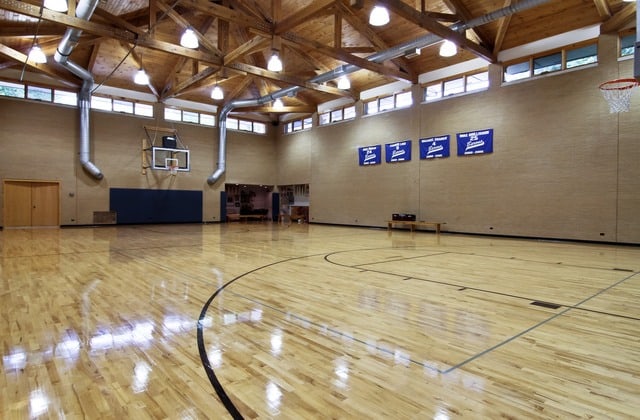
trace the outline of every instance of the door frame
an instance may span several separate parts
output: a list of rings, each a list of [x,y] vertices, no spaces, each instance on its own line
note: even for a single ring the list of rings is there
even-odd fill
[[[60,227],[61,213],[61,199],[60,195],[61,189],[61,182],[57,180],[33,179],[22,179],[4,178],[2,184],[2,228],[28,228],[32,227],[37,228]],[[33,185],[34,184],[48,184],[55,185],[57,190],[56,198],[57,214],[55,225],[39,226],[7,226],[7,202],[6,187],[7,183],[21,183]]]

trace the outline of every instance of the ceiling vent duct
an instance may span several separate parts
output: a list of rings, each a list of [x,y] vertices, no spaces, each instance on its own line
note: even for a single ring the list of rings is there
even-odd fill
[[[238,100],[229,102],[224,106],[219,114],[219,144],[217,169],[207,179],[208,185],[214,185],[226,171],[226,118],[231,111],[236,108],[257,106],[291,94],[294,94],[302,88],[298,86],[293,86],[253,100]],[[502,8],[464,23],[450,26],[450,30],[462,31],[476,27],[510,15],[548,3],[553,0],[522,0],[516,4]],[[417,39],[368,56],[367,60],[371,62],[381,62],[403,56],[407,51],[420,49],[438,42],[443,39],[433,33]],[[335,69],[319,75],[309,80],[310,83],[323,83],[336,78],[336,73],[347,74],[360,70],[356,65],[342,65]]]

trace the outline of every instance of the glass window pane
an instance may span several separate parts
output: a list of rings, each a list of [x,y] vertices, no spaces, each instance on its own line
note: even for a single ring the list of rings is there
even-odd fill
[[[174,121],[181,121],[182,119],[182,114],[181,110],[172,108],[165,108],[164,115],[165,120]]]
[[[562,56],[561,52],[557,52],[546,56],[535,58],[533,60],[533,71],[534,75],[539,75],[560,70],[562,69]]]
[[[265,134],[266,132],[266,124],[257,122],[254,122],[253,125],[253,132],[256,133],[261,134]]]
[[[234,118],[227,118],[227,122],[226,124],[228,129],[231,129],[238,130],[238,120]]]
[[[441,98],[442,96],[442,86],[441,82],[436,84],[425,87],[425,101],[429,101]]]
[[[0,96],[4,96],[20,98],[25,98],[25,87],[23,84],[19,84],[0,81]]]
[[[91,99],[91,108],[96,109],[107,111],[112,111],[112,102],[111,98],[102,97],[96,96],[92,96]]]
[[[386,110],[390,110],[394,108],[394,96],[387,96],[389,97],[380,98],[379,101],[379,109],[381,112]]]
[[[344,108],[344,119],[354,119],[356,116],[356,110],[355,106],[356,105]]]
[[[572,68],[597,62],[597,45],[595,44],[586,46],[567,51],[566,56],[566,68]]]
[[[633,55],[634,53],[636,38],[636,34],[632,34],[624,36],[620,40],[620,56],[626,56]]]
[[[374,101],[367,102],[365,108],[365,113],[369,115],[370,114],[374,114],[378,113],[378,101],[376,100],[372,100]]]
[[[54,90],[54,103],[75,106],[77,106],[77,93],[73,92],[64,91],[58,90]]]
[[[529,61],[524,61],[526,62],[517,63],[507,66],[504,71],[504,81],[507,82],[518,80],[530,77],[530,65]]]
[[[302,120],[295,120],[297,121],[293,121],[293,131],[301,131],[303,127]]]
[[[406,92],[400,93],[396,95],[396,107],[398,108],[402,108],[411,106],[413,104],[411,91]]]
[[[330,113],[326,112],[328,113],[325,113],[319,114],[319,125],[325,125],[329,123],[330,121]]]
[[[313,125],[312,122],[312,118],[310,117],[303,120],[303,129],[311,129]]]
[[[466,88],[467,92],[481,89],[485,89],[489,87],[489,79],[488,72],[481,73],[475,74],[467,76],[466,84]]]
[[[331,120],[332,122],[341,121],[342,119],[342,109],[338,109],[340,110],[335,110],[331,112]]]
[[[208,126],[215,126],[215,115],[205,114],[200,114],[200,124]]]
[[[444,91],[443,96],[447,96],[459,93],[464,92],[464,78],[460,77],[462,78],[446,81],[444,83]]]
[[[116,112],[120,112],[133,114],[133,103],[129,101],[119,100],[114,99],[113,102],[113,110]]]
[[[239,120],[239,130],[246,131],[252,131],[252,123],[251,121],[243,120]]]
[[[135,103],[134,106],[135,114],[137,115],[151,117],[153,116],[153,106],[149,104]]]
[[[183,111],[182,114],[182,119],[184,122],[195,123],[195,124],[199,123],[199,115],[197,112],[187,111]]]
[[[27,98],[30,99],[43,101],[50,102],[52,101],[52,89],[33,86],[28,86],[27,91]]]

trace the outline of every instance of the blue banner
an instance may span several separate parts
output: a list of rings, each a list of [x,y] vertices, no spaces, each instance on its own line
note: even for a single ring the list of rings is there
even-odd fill
[[[446,135],[442,136],[434,137],[420,139],[420,159],[427,159],[449,157],[450,155],[450,135]]]
[[[372,146],[362,147],[359,148],[359,163],[361,166],[368,165],[375,165],[381,163],[381,145]]]
[[[386,163],[394,162],[411,161],[411,140],[407,140],[401,142],[386,144]]]
[[[458,149],[457,152],[458,156],[467,155],[491,153],[493,152],[493,129],[485,129],[487,130],[476,131],[457,134],[457,145]]]

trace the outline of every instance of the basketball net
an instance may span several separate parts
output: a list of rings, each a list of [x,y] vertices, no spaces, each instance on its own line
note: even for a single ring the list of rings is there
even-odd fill
[[[610,113],[628,112],[630,107],[630,102],[632,94],[636,87],[638,87],[638,82],[636,79],[629,78],[625,79],[618,79],[605,82],[599,85],[599,88],[603,96],[609,105]]]
[[[172,162],[169,167],[170,175],[175,176],[177,175],[178,170],[178,166]]]

